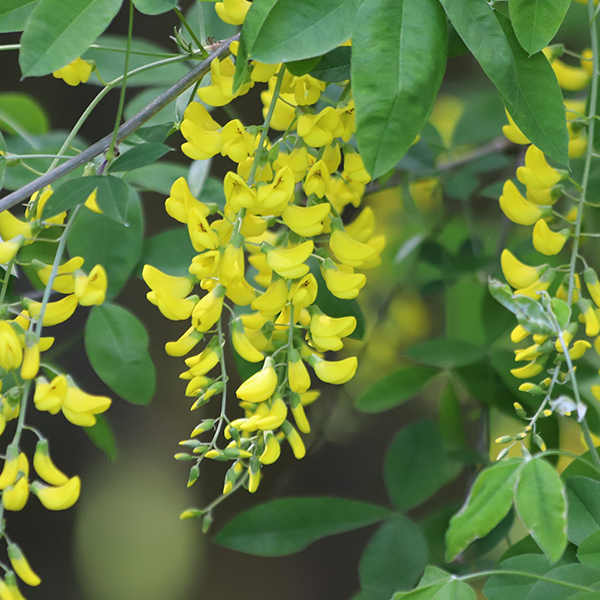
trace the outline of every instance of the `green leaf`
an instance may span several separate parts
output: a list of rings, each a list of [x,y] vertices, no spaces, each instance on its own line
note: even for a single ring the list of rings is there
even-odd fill
[[[105,217],[123,225],[127,225],[127,203],[130,187],[120,179],[110,176],[90,176],[71,180],[60,186],[50,197],[44,208],[44,216],[48,218],[85,202],[91,193],[95,190],[97,191],[96,200]]]
[[[416,589],[410,592],[397,592],[392,596],[392,600],[475,600],[476,595],[473,589],[467,584],[456,579],[444,571],[436,567],[428,566],[422,579]]]
[[[483,591],[488,600],[525,600],[528,594],[536,581],[535,578],[524,575],[495,574],[489,578],[484,587]],[[512,571],[518,571],[523,573],[542,576],[552,569],[552,565],[543,554],[525,554],[511,558],[500,563],[498,567],[501,570]]]
[[[193,257],[197,254],[190,241],[187,228],[183,227],[177,227],[159,233],[149,238],[145,241],[139,266],[141,270],[145,264],[149,264],[169,275],[182,277],[189,275],[188,267]]]
[[[135,141],[136,144],[140,141],[150,143],[162,143],[174,127],[174,122],[166,122],[157,125],[153,125],[140,128],[135,133],[128,137],[128,141]]]
[[[595,569],[600,570],[600,530],[596,530],[583,540],[580,545],[578,551],[577,556],[580,562]]]
[[[430,420],[424,420],[410,425],[399,432],[394,439],[385,458],[384,467],[385,484],[393,504],[397,509],[406,510],[413,508],[421,504],[439,490],[448,480],[448,460],[444,450],[441,436],[435,424]]]
[[[593,465],[593,460],[590,451],[588,450],[577,459],[572,461],[563,472],[562,476],[565,481],[574,476],[581,476],[600,481],[600,473]]]
[[[439,371],[424,367],[409,367],[397,371],[388,376],[381,379],[366,389],[356,400],[356,408],[363,412],[370,413],[382,412],[395,407],[404,402],[413,398]]]
[[[0,93],[0,129],[10,134],[17,134],[23,136],[23,132],[38,135],[48,133],[49,121],[47,116],[42,107],[37,100],[27,94],[16,92]]]
[[[512,458],[497,463],[481,472],[474,483],[467,501],[460,511],[452,518],[446,535],[447,551],[447,559],[449,563],[473,541],[486,535],[506,516],[512,505],[513,491],[519,470],[523,463],[522,459]]]
[[[351,48],[347,46],[342,46],[334,49],[321,57],[320,61],[310,73],[314,77],[322,81],[334,83],[346,81],[350,79],[351,75]]]
[[[172,150],[172,149],[165,145],[160,143],[148,143],[135,146],[118,157],[109,167],[109,171],[114,173],[119,172],[126,172],[135,170],[153,163]]]
[[[522,132],[543,152],[564,165],[568,165],[568,135],[562,94],[551,67],[543,54],[538,53],[530,57],[520,46],[508,20],[490,7],[486,0],[440,0],[446,11],[451,22],[469,49],[499,92],[509,112]]]
[[[406,351],[406,355],[410,358],[422,364],[443,369],[449,369],[455,367],[461,367],[479,361],[483,357],[483,353],[481,349],[469,343],[457,340],[441,339],[426,341],[410,347]]]
[[[447,447],[452,448],[463,448],[465,445],[465,434],[461,412],[460,401],[457,395],[453,382],[449,379],[447,384],[440,398],[438,425],[439,430],[443,440]]]
[[[321,55],[332,50],[350,38],[356,14],[362,0],[305,0],[300,4],[295,0],[260,0],[253,3],[245,19],[242,30],[242,37],[245,42],[249,58],[271,64],[301,60]]]
[[[317,66],[320,61],[322,57],[318,56],[312,58],[286,63],[286,68],[291,74],[295,76],[300,77],[309,73]]]
[[[357,143],[366,169],[374,179],[392,169],[411,146],[430,114],[445,70],[447,46],[447,22],[438,0],[370,0],[363,3],[356,17],[357,27],[353,34],[352,61],[352,84],[356,107]]]
[[[411,589],[417,584],[427,564],[428,556],[426,543],[418,527],[404,516],[397,516],[381,525],[369,542],[360,560],[359,567],[359,575],[361,587],[367,594],[370,600],[389,600],[395,591]]]
[[[566,495],[561,479],[553,467],[547,462],[540,458],[535,458],[526,462],[520,473],[515,492],[515,507],[522,522],[548,558],[552,564],[557,562],[563,554],[567,544]]]
[[[96,424],[91,427],[84,428],[85,432],[94,444],[105,453],[110,462],[114,462],[117,457],[117,450],[113,432],[108,422],[103,414],[95,415],[96,420]]]
[[[577,545],[581,544],[586,537],[600,529],[600,481],[580,476],[571,476],[566,481],[566,486],[568,502],[567,537],[569,541]]]
[[[156,164],[145,166],[128,173],[123,176],[123,180],[143,190],[147,190],[156,192],[169,196],[171,187],[178,178],[186,176],[188,172],[187,168],[180,164],[172,162],[164,161]]]
[[[177,6],[177,0],[132,0],[137,10],[146,15],[158,15],[169,11]]]
[[[555,568],[547,572],[544,576],[545,578],[553,581],[537,581],[532,587],[527,597],[527,600],[565,600],[574,596],[587,587],[589,591],[592,591],[591,586],[600,582],[600,571],[591,568],[581,564],[567,564]],[[562,584],[554,582],[564,582]]]
[[[366,327],[364,315],[358,303],[355,299],[340,299],[333,295],[328,289],[317,262],[313,259],[309,259],[308,263],[317,282],[318,290],[315,304],[319,306],[323,313],[332,318],[339,318],[347,316],[354,316],[356,319],[356,328],[349,337],[353,339],[361,340],[364,339]],[[207,188],[206,192],[210,191]]]
[[[19,62],[23,77],[46,75],[65,66],[83,54],[87,49],[108,26],[119,10],[122,0],[51,0],[40,0],[28,19],[20,41],[22,45],[19,57]]]
[[[317,540],[327,536],[352,530],[390,518],[389,510],[377,506],[352,500],[329,497],[291,498],[274,500],[254,507],[238,515],[217,534],[215,541],[222,546],[259,556],[281,556],[298,552]]]
[[[156,373],[148,351],[148,335],[143,325],[131,312],[117,305],[106,303],[92,308],[85,327],[85,346],[87,355],[95,372],[114,392],[124,399],[135,404],[147,405],[153,397],[156,384]]]
[[[25,26],[26,21],[29,15],[36,5],[38,0],[3,0],[0,10],[0,33],[17,32],[22,31]]]
[[[82,256],[90,267],[98,263],[103,265],[107,273],[108,281],[107,297],[109,300],[115,297],[124,286],[138,261],[141,254],[143,242],[143,219],[140,201],[136,193],[130,189],[126,207],[126,214],[129,226],[127,227],[113,221],[104,216],[83,208],[79,214],[67,241],[67,246],[70,256]]]
[[[509,7],[510,19],[517,38],[524,50],[530,54],[534,54],[544,48],[552,41],[564,19],[571,4],[570,0],[509,0]]]

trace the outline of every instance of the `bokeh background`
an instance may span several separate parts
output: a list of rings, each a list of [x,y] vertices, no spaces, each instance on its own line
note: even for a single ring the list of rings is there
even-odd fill
[[[438,400],[446,381],[439,376],[416,399],[380,416],[356,412],[352,402],[368,384],[408,363],[403,351],[413,343],[444,336],[478,344],[486,337],[480,315],[485,301],[485,276],[498,270],[497,257],[506,241],[531,245],[503,219],[497,204],[499,187],[519,159],[515,148],[496,153],[494,161],[458,172],[448,171],[442,181],[429,173],[426,154],[433,148],[439,162],[451,161],[500,136],[505,117],[500,100],[474,60],[468,54],[451,58],[440,97],[420,145],[403,164],[405,170],[380,189],[372,185],[366,201],[377,215],[377,233],[386,233],[388,241],[381,268],[368,274],[368,282],[359,299],[368,324],[364,342],[352,341],[346,347],[360,357],[358,376],[341,390],[327,385],[309,415],[313,425],[307,456],[299,463],[286,451],[275,465],[267,468],[257,494],[240,491],[218,507],[211,533],[202,535],[198,521],[178,521],[179,513],[189,506],[202,506],[220,493],[225,471],[220,463],[203,464],[200,479],[192,489],[186,489],[188,465],[172,460],[179,440],[186,437],[197,421],[184,395],[185,383],[178,379],[181,361],[164,355],[164,344],[180,334],[145,298],[146,286],[140,278],[131,278],[116,301],[134,312],[148,327],[158,378],[156,395],[148,407],[134,406],[116,398],[106,417],[116,436],[118,458],[110,463],[83,432],[59,416],[31,412],[31,421],[49,437],[55,461],[68,473],[83,476],[82,497],[73,509],[62,513],[48,513],[33,500],[22,513],[10,514],[8,527],[44,581],[40,588],[25,590],[27,599],[64,600],[222,600],[229,599],[347,600],[359,589],[357,563],[374,527],[322,540],[296,555],[275,559],[257,558],[225,549],[211,542],[212,535],[231,518],[248,507],[273,498],[297,495],[330,495],[389,505],[382,476],[382,459],[396,431],[425,416],[437,417]],[[92,84],[73,88],[51,76],[21,81],[16,52],[0,52],[0,92],[25,92],[41,103],[53,130],[68,131],[100,89]],[[112,395],[86,363],[82,335],[86,314],[82,309],[65,325],[54,329],[66,342],[54,360],[77,377],[91,393]],[[483,423],[507,433],[515,425],[508,418],[488,413],[463,390],[459,389],[471,445],[486,453],[489,433]],[[134,35],[174,52],[173,30],[181,25],[173,13],[153,18],[135,13]],[[120,92],[113,89],[91,115],[78,136],[89,144],[112,131]],[[452,272],[435,246],[426,251],[408,252],[407,241],[433,232],[442,247],[467,261],[478,256],[492,257],[482,268]],[[164,211],[165,194],[142,193],[147,237],[176,225]],[[418,520],[451,498],[463,502],[473,468],[410,516]],[[574,4],[560,36],[577,52],[586,46],[585,36],[577,30],[584,7]],[[247,124],[262,121],[259,86],[232,104]],[[149,88],[132,87],[127,91],[128,117],[164,88],[159,79]],[[220,40],[235,30],[218,22],[211,2],[204,2],[203,11],[207,35]],[[174,150],[167,158],[188,168],[190,161],[178,150],[183,138],[177,133],[167,140]],[[112,35],[126,35],[128,10],[125,6],[107,31]],[[227,160],[214,160],[210,174],[220,179],[229,167]],[[197,28],[197,6],[181,1],[182,10]],[[19,34],[0,34],[0,44],[18,43]],[[511,325],[511,317],[500,315],[496,324],[500,332]],[[214,109],[213,117],[222,124],[229,118],[222,109]],[[105,52],[104,65],[116,56]],[[167,110],[158,121],[174,117]]]

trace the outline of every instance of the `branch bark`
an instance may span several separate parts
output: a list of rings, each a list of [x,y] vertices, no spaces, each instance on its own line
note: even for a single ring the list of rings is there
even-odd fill
[[[240,34],[220,42],[216,50],[164,93],[158,97],[150,104],[120,127],[117,134],[117,143],[123,140],[143,125],[151,118],[209,72],[211,63],[215,59],[225,57],[230,54],[229,47],[230,43],[238,39]],[[12,207],[21,202],[28,199],[34,193],[56,181],[77,168],[84,165],[107,150],[112,138],[112,132],[76,156],[54,169],[41,176],[30,183],[0,199],[0,212]]]

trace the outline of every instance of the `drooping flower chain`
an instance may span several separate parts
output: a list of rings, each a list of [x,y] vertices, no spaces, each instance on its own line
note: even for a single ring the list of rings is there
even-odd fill
[[[300,433],[311,432],[304,408],[320,395],[312,386],[307,362],[321,381],[340,385],[352,379],[357,367],[356,356],[333,362],[324,358],[324,352],[342,350],[344,337],[351,335],[357,325],[354,317],[331,318],[316,305],[318,281],[310,271],[309,258],[317,266],[330,293],[341,299],[355,298],[367,280],[362,271],[378,266],[385,239],[374,235],[374,215],[368,206],[347,226],[340,217],[348,203],[358,208],[369,176],[350,141],[354,130],[354,110],[351,98],[317,112],[313,108],[327,84],[307,75],[297,78],[280,66],[251,63],[251,80],[236,95],[244,94],[258,80],[269,84],[261,95],[266,120],[261,132],[234,119],[223,126],[215,121],[200,102],[189,104],[180,129],[186,139],[181,150],[192,159],[203,160],[220,153],[237,163],[237,170],[224,176],[225,212],[194,199],[184,178],[175,181],[165,205],[168,215],[186,225],[196,253],[189,268],[190,277],[172,277],[147,264],[142,275],[151,289],[147,297],[169,320],[191,320],[191,325],[178,340],[167,344],[166,351],[171,356],[186,356],[207,335],[211,336],[203,351],[185,360],[187,368],[180,377],[189,381],[185,394],[195,399],[192,411],[220,396],[222,408],[218,418],[202,420],[181,444],[191,452],[175,455],[180,460],[192,460],[188,486],[197,481],[200,462],[205,458],[233,462],[225,476],[224,495],[243,485],[252,493],[258,488],[262,466],[276,461],[286,439],[297,459],[304,457],[305,447]],[[229,301],[242,311],[230,310],[229,330],[235,351],[246,361],[263,367],[235,390],[243,414],[234,419],[226,409],[227,379],[223,351],[225,340],[221,316]],[[232,100],[233,59],[212,62],[210,86],[199,88],[198,97],[208,105],[221,106]],[[265,135],[269,128],[284,133],[270,148]],[[255,271],[254,284],[246,272],[246,260]],[[195,284],[205,291],[204,296],[190,295]],[[185,512],[182,517],[198,516],[202,511],[195,509]],[[220,365],[221,375],[211,375]]]

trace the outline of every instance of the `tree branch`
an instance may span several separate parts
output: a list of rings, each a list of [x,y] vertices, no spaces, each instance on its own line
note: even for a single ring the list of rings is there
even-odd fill
[[[118,130],[116,142],[120,142],[142,126],[151,118],[209,72],[211,63],[214,59],[228,56],[230,43],[238,39],[238,34],[219,43],[217,48],[204,60],[170,88],[136,115],[127,121]],[[32,182],[0,199],[0,212],[12,207],[24,200],[28,199],[34,193],[56,181],[77,168],[84,165],[107,150],[110,144],[112,136],[112,132],[76,156],[70,159],[58,167],[41,176]]]

